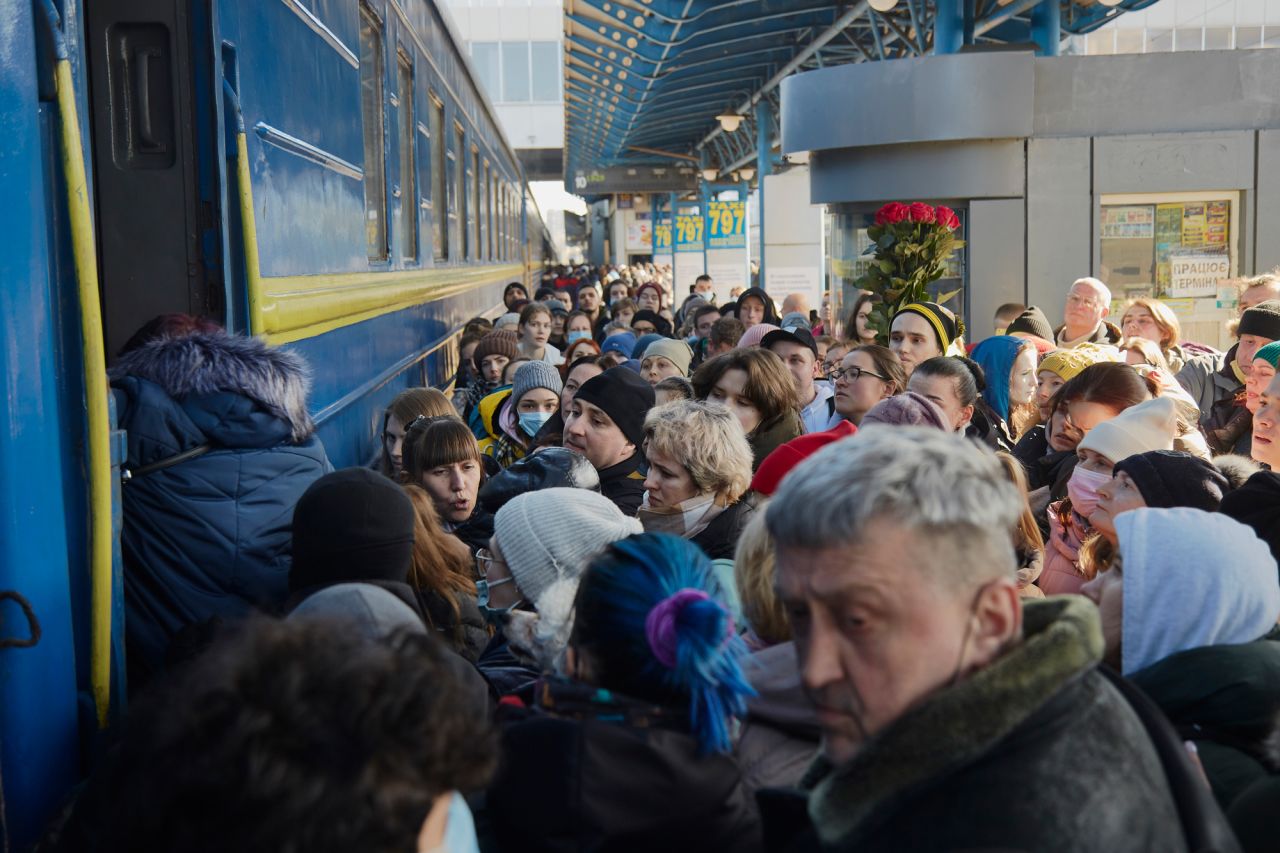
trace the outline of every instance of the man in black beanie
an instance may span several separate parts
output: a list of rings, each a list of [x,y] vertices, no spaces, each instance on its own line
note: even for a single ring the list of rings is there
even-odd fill
[[[652,386],[629,368],[620,366],[608,370],[582,384],[573,400],[563,430],[563,446],[583,454],[599,472],[601,494],[613,501],[626,515],[635,516],[644,495],[644,456],[642,451],[644,419],[656,400]]]
[[[313,592],[337,584],[356,582],[376,585],[390,591],[421,615],[421,610],[407,582],[412,559],[415,513],[407,494],[389,478],[365,468],[348,468],[331,473],[312,483],[296,504],[292,525],[292,567],[289,574],[290,610]]]
[[[1242,315],[1238,330],[1239,341],[1225,354],[1214,354],[1190,358],[1175,377],[1200,408],[1200,426],[1213,453],[1234,453],[1250,456],[1253,419],[1243,403],[1244,384],[1257,351],[1267,344],[1280,339],[1280,300],[1269,300],[1247,309]]]
[[[1009,323],[1005,330],[1006,335],[1030,336],[1042,339],[1050,343],[1054,342],[1054,330],[1045,313],[1036,306],[1030,306],[1017,317]]]
[[[1254,529],[1258,537],[1268,544],[1273,555],[1280,561],[1280,474],[1270,471],[1260,471],[1252,476],[1244,485],[1223,497],[1220,507],[1222,513]]]

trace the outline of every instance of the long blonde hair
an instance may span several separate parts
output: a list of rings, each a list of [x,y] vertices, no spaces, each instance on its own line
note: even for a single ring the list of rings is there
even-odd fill
[[[740,535],[734,558],[734,574],[745,620],[758,637],[767,645],[776,645],[792,639],[792,630],[784,606],[777,596],[774,584],[776,569],[774,543],[765,523],[767,501],[762,501],[752,519]]]
[[[461,639],[459,594],[477,595],[470,551],[461,541],[444,531],[429,492],[417,485],[410,484],[403,487],[415,509],[414,540],[408,583],[417,591],[436,594],[448,604],[455,618],[455,639]]]

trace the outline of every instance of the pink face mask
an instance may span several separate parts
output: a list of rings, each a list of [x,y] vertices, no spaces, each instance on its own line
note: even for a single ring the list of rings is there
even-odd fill
[[[1081,516],[1087,518],[1093,513],[1097,506],[1098,500],[1098,488],[1112,480],[1112,474],[1090,471],[1077,466],[1074,470],[1067,486],[1068,495],[1071,501],[1073,510]]]

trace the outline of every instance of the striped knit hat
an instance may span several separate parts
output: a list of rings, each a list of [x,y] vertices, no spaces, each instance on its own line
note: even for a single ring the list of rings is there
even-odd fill
[[[939,304],[930,302],[920,302],[906,305],[899,309],[895,316],[904,313],[914,313],[926,319],[932,327],[939,342],[941,351],[945,354],[953,342],[957,340],[964,332],[964,326],[956,317],[954,313]]]

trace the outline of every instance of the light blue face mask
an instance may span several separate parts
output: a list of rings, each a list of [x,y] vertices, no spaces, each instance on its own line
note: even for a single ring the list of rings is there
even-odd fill
[[[589,340],[592,336],[590,331],[584,330],[575,330],[567,333],[566,338],[567,345],[580,340]]]
[[[444,835],[440,846],[433,849],[428,853],[479,853],[479,849],[473,817],[462,795],[456,791],[452,793]]]
[[[518,414],[518,421],[521,429],[530,437],[535,436],[542,427],[550,418],[552,413],[546,412],[526,412]]]

